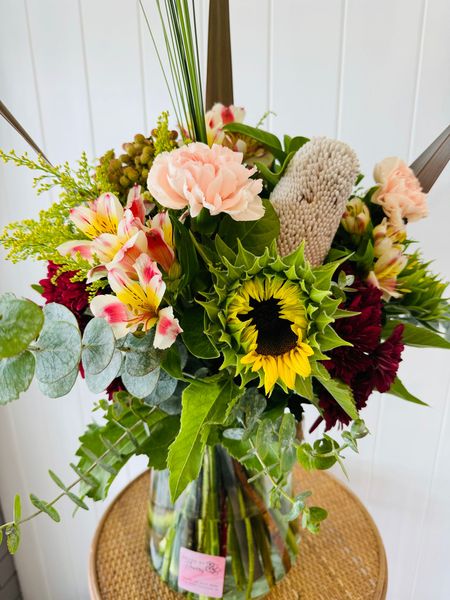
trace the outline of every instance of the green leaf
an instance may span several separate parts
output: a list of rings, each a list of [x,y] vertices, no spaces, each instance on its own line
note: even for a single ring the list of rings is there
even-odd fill
[[[33,505],[39,510],[40,510],[49,516],[53,520],[56,522],[60,522],[60,516],[56,509],[46,503],[33,494],[30,494],[30,500]]]
[[[182,401],[181,428],[178,435],[170,447],[168,457],[168,466],[170,470],[170,476],[169,483],[172,501],[176,500],[187,485],[197,477],[200,469],[207,436],[204,429],[208,422],[218,422],[220,411],[225,417],[226,407],[224,400],[228,401],[231,395],[230,387],[234,385],[232,381],[221,376],[215,376],[205,379],[193,381],[183,392]],[[219,411],[216,405],[220,407]]]
[[[17,356],[0,360],[0,406],[18,398],[20,394],[28,389],[32,381],[35,369],[35,359],[31,352],[25,351]]]
[[[46,322],[53,321],[62,321],[67,322],[74,326],[74,327],[78,328],[78,322],[74,314],[66,307],[58,303],[47,303],[43,308],[44,317]]]
[[[10,526],[6,529],[7,541],[7,546],[8,550],[12,555],[16,553],[19,547],[20,543],[20,528],[15,524]]]
[[[94,318],[88,322],[84,332],[82,342],[83,346],[82,353],[82,359],[83,367],[86,373],[97,374],[104,370],[108,366],[112,359],[115,348],[115,338],[111,327],[105,319],[101,318]]]
[[[48,472],[51,478],[58,487],[65,492],[67,491],[67,487],[65,485],[61,480],[52,470],[48,470]]]
[[[320,382],[333,397],[345,412],[353,419],[358,419],[358,413],[355,404],[352,391],[350,387],[341,381],[336,379],[331,379],[319,378]]]
[[[46,383],[38,380],[38,385],[42,393],[48,397],[53,398],[57,398],[62,397],[69,393],[73,387],[77,379],[79,371],[79,365],[77,365],[69,374],[54,382]]]
[[[44,317],[41,308],[33,302],[23,299],[18,299],[10,295],[2,295],[0,298],[0,358],[6,358],[18,355],[23,351],[28,348],[29,344],[38,336],[42,328],[44,321]]]
[[[16,494],[14,500],[14,505],[13,518],[15,522],[16,522],[20,521],[22,512],[21,505],[21,500],[20,495]]]
[[[177,256],[182,270],[182,285],[186,285],[192,281],[196,277],[199,272],[200,268],[197,253],[190,235],[189,231],[185,225],[179,221],[178,216],[172,217],[172,222],[174,233],[175,248],[183,248],[183,252],[179,252]]]
[[[265,131],[259,128],[252,127],[241,123],[234,122],[226,125],[223,129],[234,133],[238,133],[249,137],[259,142],[271,151],[274,156],[281,162],[285,161],[286,154],[283,150],[280,140],[273,134]]]
[[[83,502],[83,500],[73,493],[69,491],[66,491],[66,493],[67,497],[79,507],[85,510],[89,510],[88,506]]]
[[[309,443],[302,443],[297,449],[297,459],[299,463],[304,469],[309,471],[314,469],[314,460],[312,448]]]
[[[140,454],[145,454],[148,458],[148,466],[160,470],[167,468],[167,460],[169,447],[176,437],[180,427],[180,419],[179,415],[168,415],[153,427],[150,435],[145,443],[141,446]]]
[[[273,425],[271,419],[262,419],[259,424],[256,433],[255,444],[260,458],[264,461],[270,451],[270,445],[272,441],[273,431]]]
[[[167,351],[161,362],[161,366],[168,374],[177,379],[184,379],[183,370],[187,361],[187,351],[183,344],[177,340]]]
[[[151,406],[159,406],[173,395],[178,385],[178,381],[163,370],[159,370],[159,375],[157,383],[152,393],[144,398],[145,403]]]
[[[108,386],[118,375],[120,371],[122,363],[122,353],[118,350],[116,350],[108,366],[104,370],[97,374],[85,373],[85,378],[88,389],[94,393],[102,393]]]
[[[80,484],[84,494],[95,500],[100,500],[106,497],[110,486],[117,474],[132,456],[139,454],[147,454],[147,444],[154,428],[157,423],[168,416],[158,409],[149,407],[125,394],[125,404],[118,417],[117,412],[117,407],[109,404],[109,410],[105,415],[106,423],[99,425],[95,423],[89,424],[85,432],[80,438],[80,445],[76,453],[79,458],[77,468],[84,473],[90,470],[89,475],[97,481],[96,486]],[[140,446],[137,450],[128,436],[124,436],[124,432],[131,429],[134,438]],[[102,456],[102,466],[97,465],[97,459]],[[110,471],[104,469],[105,465],[111,467]],[[114,447],[114,452],[109,448]]]
[[[388,391],[388,393],[392,395],[408,401],[417,404],[425,406],[429,406],[428,404],[422,401],[409,392],[405,387],[401,380],[397,376],[393,383]]]
[[[53,383],[66,376],[75,369],[79,363],[81,352],[81,340],[79,330],[67,322],[51,321],[44,326],[37,342],[37,349],[35,353],[36,359],[36,375],[38,380],[44,383]]]
[[[243,222],[234,221],[229,215],[225,215],[219,227],[219,234],[222,239],[228,246],[234,250],[238,249],[238,239],[243,247],[250,251],[256,256],[262,255],[272,242],[277,239],[280,229],[279,219],[270,201],[266,199],[263,202],[265,209],[265,213],[263,217],[257,221]]]
[[[3,540],[3,531],[5,530],[1,529],[0,530],[0,547],[1,547]]]
[[[297,152],[300,148],[308,142],[311,141],[307,138],[302,136],[295,136],[295,137],[291,139],[289,144],[286,148],[286,151],[289,153],[293,152]]]
[[[275,173],[270,170],[265,164],[257,161],[255,161],[255,165],[263,179],[267,182],[274,188],[280,180],[281,174]]]
[[[139,377],[145,376],[155,369],[159,367],[160,363],[161,352],[154,347],[154,341],[155,331],[152,330],[142,336],[138,336],[131,333],[127,335],[124,341],[125,357],[125,370],[129,375]]]
[[[185,309],[180,317],[180,323],[183,330],[182,338],[188,350],[196,357],[206,359],[210,359],[219,357],[219,353],[210,341],[207,335],[205,335],[205,311],[201,306],[197,304]]]
[[[158,382],[160,371],[158,367],[149,373],[143,376],[132,376],[126,371],[123,372],[121,376],[123,383],[128,392],[135,396],[137,398],[142,399],[150,395],[155,388]]]
[[[383,329],[383,336],[387,338],[398,324],[403,324],[404,328],[402,338],[403,343],[410,346],[423,347],[432,347],[437,348],[450,349],[450,341],[446,340],[443,336],[428,329],[408,323],[402,323],[398,321],[393,321],[389,320]]]

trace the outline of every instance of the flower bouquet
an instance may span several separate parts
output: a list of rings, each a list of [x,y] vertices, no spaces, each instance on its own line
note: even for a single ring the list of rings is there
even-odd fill
[[[22,518],[21,500],[17,495],[12,520],[0,526],[12,554],[18,547],[23,523],[43,513],[58,522],[57,501],[65,495],[84,510],[87,498],[103,500],[118,472],[134,454],[146,455],[152,473],[148,509],[150,562],[170,587],[198,597],[250,598],[264,596],[289,569],[297,553],[300,527],[316,534],[328,513],[311,503],[309,490],[292,491],[291,475],[296,463],[308,470],[344,466],[345,451],[357,451],[359,440],[369,432],[359,414],[375,390],[423,405],[396,376],[404,345],[450,347],[442,333],[449,309],[443,295],[447,285],[431,272],[407,234],[407,223],[427,215],[426,198],[413,172],[398,158],[383,159],[374,169],[375,185],[364,189],[355,152],[341,141],[285,135],[283,141],[261,128],[244,124],[245,110],[217,103],[205,114],[196,40],[195,13],[185,2],[166,0],[161,15],[173,85],[169,84],[178,130],[171,130],[166,111],[150,134],[136,134],[119,155],[110,149],[92,166],[84,154],[75,168],[51,165],[42,154],[35,159],[1,151],[1,159],[36,171],[35,183],[38,194],[57,185],[60,198],[37,218],[8,225],[0,238],[12,261],[34,258],[48,263],[48,275],[33,287],[45,300],[44,305],[6,293],[0,299],[0,404],[10,402],[27,390],[34,376],[42,392],[52,398],[67,395],[80,375],[91,392],[107,395],[93,407],[103,420],[91,424],[80,439],[74,481],[68,484],[49,471],[60,493],[50,502],[30,494],[36,512]],[[303,406],[311,405],[318,411],[314,429],[324,422],[325,432],[312,444],[301,436]]]

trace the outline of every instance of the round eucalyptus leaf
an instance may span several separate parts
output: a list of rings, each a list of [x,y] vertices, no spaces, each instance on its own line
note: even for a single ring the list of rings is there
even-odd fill
[[[115,338],[112,329],[105,319],[101,318],[93,318],[87,325],[83,335],[82,361],[85,372],[92,374],[98,374],[108,366],[113,356],[115,349]]]
[[[66,307],[58,303],[47,303],[43,308],[43,310],[46,322],[53,321],[62,321],[67,322],[74,326],[78,329],[78,322],[74,314]]]
[[[26,391],[30,385],[34,374],[35,366],[35,360],[33,354],[27,350],[16,356],[0,360],[0,405],[18,399],[20,393]]]
[[[176,415],[181,414],[182,408],[181,400],[181,396],[174,395],[167,400],[161,403],[158,408],[164,412],[170,415]]]
[[[94,393],[102,393],[108,386],[118,375],[120,371],[122,362],[122,353],[118,350],[116,350],[108,366],[104,370],[97,374],[86,372],[85,377],[87,386],[90,391]]]
[[[81,342],[79,330],[69,323],[60,321],[51,321],[45,325],[37,341],[36,362],[36,376],[39,381],[43,383],[53,383],[67,376],[78,366],[81,353]]]
[[[124,367],[129,375],[140,377],[145,375],[157,368],[160,364],[160,358],[161,352],[154,348],[153,344],[154,338],[154,331],[152,331],[141,337],[130,334],[125,338],[125,346],[126,350]]]
[[[128,392],[139,399],[143,399],[151,394],[155,388],[158,382],[160,369],[158,368],[145,375],[140,377],[136,376],[131,376],[126,370],[122,374],[122,381]]]
[[[54,382],[46,383],[38,380],[38,385],[42,393],[46,396],[52,398],[58,398],[64,396],[70,392],[74,385],[76,381],[79,371],[79,365],[77,364],[76,366],[69,374]]]
[[[174,393],[178,384],[178,380],[172,377],[167,373],[163,370],[160,370],[158,381],[152,393],[144,398],[144,402],[149,405],[154,406],[160,406],[164,402],[168,400]]]
[[[0,297],[0,358],[3,358],[15,356],[26,350],[31,342],[36,339],[43,326],[44,318],[42,310],[37,304],[25,299],[18,299],[9,294],[6,294]]]

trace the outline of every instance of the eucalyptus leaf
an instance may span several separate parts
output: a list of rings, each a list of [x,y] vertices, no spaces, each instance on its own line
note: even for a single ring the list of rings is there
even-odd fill
[[[124,368],[127,373],[132,376],[142,377],[148,374],[155,369],[159,367],[161,358],[161,352],[154,347],[154,330],[153,330],[142,336],[137,336],[133,334],[128,334],[124,341],[125,357]]]
[[[42,310],[39,306],[28,300],[22,299],[18,299],[8,293],[0,297],[0,358],[6,358],[18,355],[24,350],[27,349],[30,343],[37,338],[42,328],[44,321]]]
[[[82,343],[83,343],[82,358],[83,367],[86,373],[97,374],[104,370],[110,363],[114,353],[115,347],[115,338],[111,327],[104,318],[93,318],[87,325],[84,331]]]
[[[39,380],[38,381],[38,385],[42,393],[48,397],[53,398],[57,398],[62,397],[69,393],[75,384],[78,376],[79,370],[79,366],[77,365],[70,373],[54,382],[45,383]]]
[[[0,360],[0,405],[18,399],[20,394],[28,389],[32,381],[35,369],[35,360],[33,354],[27,350],[17,356],[6,358]]]
[[[74,314],[66,307],[58,303],[48,303],[43,307],[43,311],[45,318],[46,322],[51,321],[62,321],[67,322],[74,326],[78,329],[78,322]]]
[[[53,383],[67,376],[78,366],[81,353],[81,340],[79,330],[69,323],[58,321],[52,321],[46,323],[37,341],[37,348],[35,353],[36,359],[36,375],[38,380],[43,383]]]
[[[174,393],[178,384],[178,380],[174,378],[161,369],[159,371],[159,375],[157,383],[152,393],[143,399],[145,403],[152,406],[159,406],[170,398]]]
[[[15,524],[10,526],[6,529],[7,541],[7,547],[10,554],[15,554],[19,548],[20,542],[20,529],[18,525]]]
[[[56,522],[60,522],[61,519],[59,514],[56,509],[46,503],[33,494],[30,494],[30,500],[33,505],[39,510],[47,514],[50,518]]]
[[[116,350],[110,362],[104,370],[99,373],[95,374],[87,372],[85,374],[86,383],[89,390],[94,393],[102,393],[118,375],[120,371],[123,359],[122,354],[119,350]]]
[[[160,369],[158,368],[143,376],[132,376],[126,371],[123,372],[121,376],[124,385],[128,392],[135,396],[136,398],[143,399],[151,394],[157,385],[159,377]]]

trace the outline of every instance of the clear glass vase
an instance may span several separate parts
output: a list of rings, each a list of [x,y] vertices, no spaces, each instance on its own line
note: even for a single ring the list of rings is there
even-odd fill
[[[297,554],[298,542],[298,526],[296,521],[287,522],[285,517],[288,507],[283,505],[278,509],[269,508],[269,496],[272,485],[263,475],[252,482],[249,473],[220,446],[207,448],[199,477],[189,485],[174,504],[170,500],[168,471],[151,471],[150,498],[148,511],[149,531],[149,549],[151,561],[159,576],[174,590],[186,593],[192,599],[224,598],[228,600],[246,600],[252,598],[262,598],[289,570]]]

